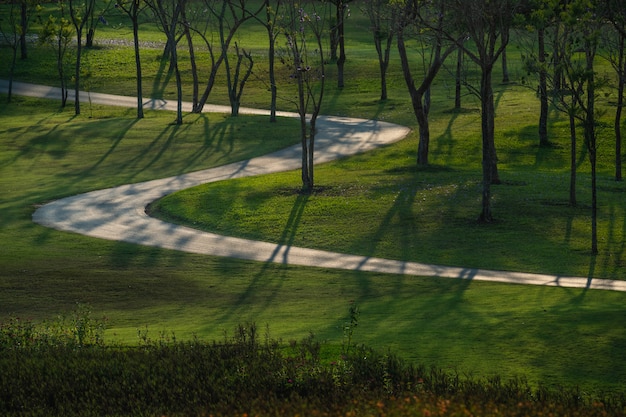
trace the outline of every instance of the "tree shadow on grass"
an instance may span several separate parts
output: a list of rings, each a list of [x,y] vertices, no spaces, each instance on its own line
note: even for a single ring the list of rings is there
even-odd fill
[[[460,109],[452,109],[446,112],[446,113],[450,114],[450,118],[443,133],[433,139],[435,139],[431,145],[431,155],[440,159],[453,158],[455,145],[456,141],[453,134],[454,130],[454,125],[459,117],[465,114],[479,114],[477,109],[472,109],[462,108]]]
[[[248,305],[257,295],[257,291],[262,287],[265,294],[270,293],[263,298],[262,306],[258,306],[259,311],[263,311],[271,306],[281,287],[281,278],[273,275],[269,276],[270,272],[274,274],[278,268],[283,272],[283,278],[288,262],[289,253],[293,242],[306,205],[310,195],[299,193],[296,199],[276,248],[267,261],[263,262],[259,270],[251,279],[245,291],[241,292],[237,300],[234,304],[236,306]],[[237,312],[232,312],[228,315],[224,315],[224,319],[231,319]],[[274,265],[276,264],[284,264],[284,268]]]

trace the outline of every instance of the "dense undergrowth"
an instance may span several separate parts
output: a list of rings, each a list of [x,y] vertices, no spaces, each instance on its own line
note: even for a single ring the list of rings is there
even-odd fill
[[[206,416],[276,416],[307,415],[330,416],[537,416],[588,416],[625,415],[626,397],[613,395],[603,398],[592,398],[576,390],[559,390],[532,387],[523,380],[504,381],[497,377],[477,380],[431,368],[418,367],[404,362],[395,356],[353,344],[350,335],[357,321],[353,320],[346,328],[348,336],[340,351],[328,355],[323,344],[312,335],[302,340],[285,343],[260,335],[254,324],[240,325],[232,335],[219,342],[207,342],[196,339],[183,341],[162,333],[155,339],[149,337],[147,330],[137,332],[141,342],[136,346],[106,344],[102,338],[104,322],[92,318],[88,310],[81,308],[76,313],[47,325],[14,319],[0,326],[0,414],[4,416]]]

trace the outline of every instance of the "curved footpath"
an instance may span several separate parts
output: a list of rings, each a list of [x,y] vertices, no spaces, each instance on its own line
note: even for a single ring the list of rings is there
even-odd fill
[[[351,270],[356,270],[417,276],[441,277],[507,283],[626,291],[626,281],[498,271],[441,266],[330,252],[218,235],[164,222],[146,215],[145,208],[153,201],[173,192],[208,182],[296,169],[300,167],[300,146],[296,145],[267,155],[210,169],[172,177],[90,192],[54,201],[39,208],[33,215],[34,222],[55,229],[83,234],[93,237],[208,255],[238,258],[257,261]],[[316,164],[365,151],[403,139],[409,132],[408,128],[384,122],[351,118],[324,116],[319,118],[316,142]],[[14,82],[12,94],[59,99],[59,89],[51,87]],[[93,103],[132,107],[136,106],[136,98],[93,93],[85,93],[84,102],[89,98]],[[176,102],[145,100],[146,108],[175,110]],[[230,112],[230,108],[225,106],[206,106],[205,111]],[[268,114],[265,110],[241,109],[241,113]],[[0,91],[7,92],[7,81],[0,81]],[[280,115],[295,117],[294,113],[280,113]],[[184,111],[189,111],[190,105],[185,102]]]

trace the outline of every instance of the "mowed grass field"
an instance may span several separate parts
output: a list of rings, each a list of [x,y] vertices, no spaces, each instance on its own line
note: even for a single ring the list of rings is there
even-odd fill
[[[134,120],[134,111],[84,104],[83,116],[74,117],[70,106],[62,111],[57,103],[17,97],[9,105],[2,95],[0,103],[0,318],[51,319],[74,309],[77,303],[88,304],[96,316],[107,317],[107,339],[136,344],[138,330],[218,340],[240,323],[254,322],[285,342],[313,333],[331,347],[341,345],[350,306],[357,305],[361,312],[354,340],[382,350],[388,349],[412,361],[475,376],[527,377],[533,384],[580,386],[587,390],[623,390],[626,373],[625,294],[593,290],[519,286],[423,277],[412,277],[274,265],[194,255],[89,238],[44,228],[30,222],[37,205],[76,193],[192,171],[268,152],[298,141],[296,121],[286,119],[270,125],[264,117],[187,115],[183,126],[172,126],[173,114],[150,112],[144,121]],[[600,255],[590,256],[589,168],[583,150],[579,149],[579,207],[567,207],[569,142],[567,122],[554,111],[551,115],[552,148],[539,148],[535,131],[538,106],[533,90],[519,84],[497,85],[497,144],[503,185],[494,187],[495,225],[477,225],[480,200],[480,117],[475,97],[465,96],[462,111],[452,111],[450,75],[443,72],[433,91],[431,167],[419,170],[414,167],[417,133],[388,148],[317,167],[317,183],[324,191],[307,197],[298,195],[298,172],[214,184],[174,196],[162,206],[178,221],[189,221],[219,232],[353,253],[460,266],[624,279],[625,186],[612,180],[612,145],[610,128],[600,131]],[[396,59],[389,74],[390,99],[379,103],[376,62],[366,26],[355,7],[350,27],[346,87],[339,91],[332,83],[334,69],[330,66],[324,113],[382,119],[417,128]],[[87,86],[93,91],[131,94],[134,89],[132,51],[117,45],[87,51],[91,71]],[[16,77],[21,80],[55,84],[54,66],[49,51],[33,46],[30,60],[19,63]],[[146,84],[154,95],[172,99],[173,84],[158,83],[159,49],[145,50]],[[251,81],[243,105],[266,107],[269,99],[262,81]],[[522,77],[515,48],[510,56],[514,80]],[[226,103],[222,88],[212,93],[212,102]],[[2,76],[7,73],[6,48],[2,48]],[[287,101],[280,101],[282,110],[292,110]],[[610,94],[603,105],[611,110]]]

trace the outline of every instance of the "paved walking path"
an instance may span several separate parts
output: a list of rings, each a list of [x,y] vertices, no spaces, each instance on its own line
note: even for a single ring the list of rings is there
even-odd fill
[[[228,179],[296,169],[300,167],[301,148],[297,145],[268,155],[215,168],[172,177],[90,192],[55,201],[41,207],[33,214],[33,220],[39,224],[59,230],[73,232],[104,239],[121,241],[194,253],[276,263],[421,276],[441,277],[507,283],[626,291],[626,282],[591,278],[485,270],[432,265],[337,253],[223,236],[168,223],[145,215],[145,208],[151,202],[170,193],[204,183]],[[372,149],[401,140],[410,132],[408,128],[384,122],[351,118],[325,116],[318,119],[319,132],[316,138],[316,163],[324,162]],[[59,90],[52,87],[14,83],[13,94],[59,99]],[[134,107],[137,98],[91,93],[89,99],[95,103]],[[146,107],[170,110],[175,109],[176,102],[145,100]],[[230,107],[209,105],[204,111],[230,112]],[[241,113],[268,114],[266,110],[242,109]],[[0,91],[6,91],[6,82],[0,81]],[[188,111],[190,107],[187,102],[184,107]],[[281,113],[287,117],[295,114]]]

